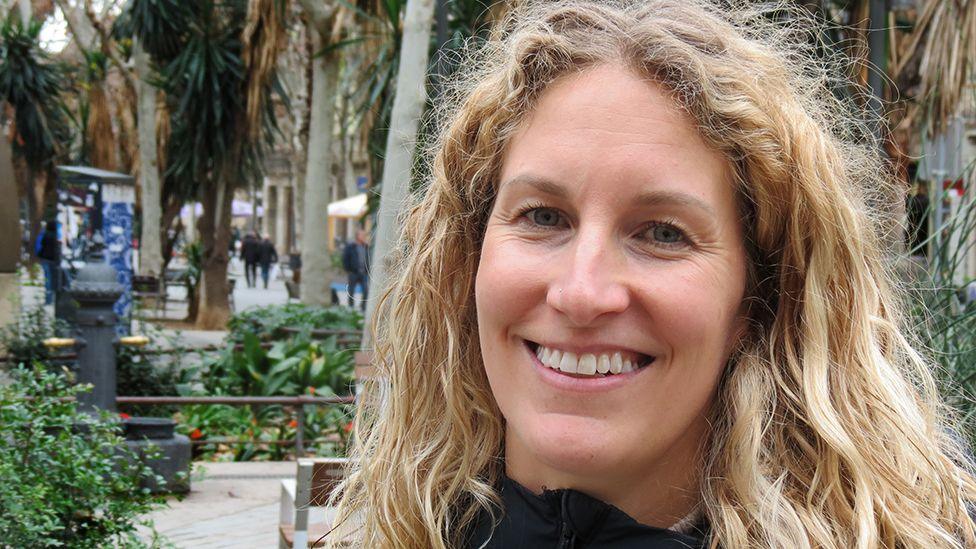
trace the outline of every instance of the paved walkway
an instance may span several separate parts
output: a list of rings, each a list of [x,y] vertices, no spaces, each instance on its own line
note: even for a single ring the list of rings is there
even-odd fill
[[[296,462],[256,462],[224,463],[196,462],[194,466],[190,493],[181,501],[174,497],[169,499],[167,507],[146,516],[154,522],[157,531],[180,549],[272,549],[277,547],[277,532],[279,517],[280,479],[295,477]]]

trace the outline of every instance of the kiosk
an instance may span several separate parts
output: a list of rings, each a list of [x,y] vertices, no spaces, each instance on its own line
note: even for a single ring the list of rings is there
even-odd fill
[[[131,316],[131,283],[133,272],[133,252],[132,248],[135,198],[134,178],[129,175],[83,166],[58,166],[58,216],[68,236],[75,241],[89,241],[96,232],[101,234],[105,247],[105,261],[116,270],[119,282],[125,290],[112,307],[119,320],[117,331],[121,334],[128,333]]]

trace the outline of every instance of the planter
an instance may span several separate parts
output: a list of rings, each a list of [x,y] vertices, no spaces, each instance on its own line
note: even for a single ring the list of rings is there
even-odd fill
[[[175,434],[176,422],[168,418],[132,417],[124,420],[124,429],[127,446],[159,476],[163,482],[159,484],[154,478],[142,483],[154,493],[187,493],[190,489],[190,475],[191,447],[189,439],[185,435]],[[157,457],[150,458],[146,455],[158,451]]]
[[[148,439],[152,440],[167,439],[173,438],[175,431],[176,423],[173,419],[150,417],[130,417],[123,421],[125,437],[128,440],[139,440]]]

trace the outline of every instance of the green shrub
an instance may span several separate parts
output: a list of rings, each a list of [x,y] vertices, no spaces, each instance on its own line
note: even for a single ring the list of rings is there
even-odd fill
[[[363,330],[363,318],[361,313],[355,309],[340,307],[330,307],[326,308],[294,303],[296,304],[276,305],[252,309],[234,315],[228,324],[228,341],[235,343],[243,343],[245,333],[255,334],[260,339],[268,339],[273,337],[279,329],[286,327],[301,329]]]
[[[118,346],[117,351],[117,394],[127,396],[169,396],[189,394],[189,389],[198,376],[199,365],[190,358],[196,358],[196,354],[181,347],[178,335],[169,335],[150,325],[144,323],[141,332],[149,338],[150,344],[144,347]],[[125,410],[133,415],[152,416],[170,416],[176,411],[176,406],[158,405],[126,405]],[[165,348],[167,352],[158,352]]]
[[[354,370],[353,351],[337,348],[335,336],[322,341],[313,340],[305,333],[298,334],[287,340],[274,342],[269,350],[264,350],[256,334],[246,333],[242,336],[243,350],[237,350],[230,347],[206,364],[202,372],[202,380],[208,394],[245,395],[249,396],[298,395],[311,392],[322,396],[346,395],[351,394]]]
[[[909,308],[916,336],[933,361],[939,365],[938,373],[944,395],[952,407],[959,412],[965,436],[972,446],[976,446],[976,329],[976,302],[967,303],[962,291],[970,280],[965,279],[965,259],[971,252],[976,232],[976,201],[970,199],[963,203],[955,216],[946,219],[941,227],[937,227],[926,244],[931,251],[926,264],[906,263],[910,268],[906,273],[912,298]],[[941,202],[936,196],[931,203],[933,207]]]
[[[183,407],[174,417],[178,423],[177,430],[195,441],[206,441],[210,439],[233,439],[236,443],[230,444],[217,442],[194,445],[194,459],[232,460],[237,461],[286,459],[295,451],[292,446],[272,444],[272,440],[295,440],[298,426],[294,410],[278,405],[237,407],[222,405],[192,405]],[[348,448],[352,407],[348,405],[308,406],[304,409],[305,424],[304,432],[306,450],[320,456],[345,456]]]
[[[229,347],[205,362],[200,371],[202,386],[200,394],[246,396],[293,396],[308,394],[323,396],[348,395],[352,393],[354,364],[351,350],[337,348],[335,336],[322,341],[311,339],[306,330],[286,340],[274,342],[269,349],[264,348],[258,336],[252,333],[243,334],[241,348]],[[275,440],[294,440],[298,426],[294,409],[277,405],[237,407],[214,405],[185,406],[175,417],[180,431],[196,441],[218,438],[235,438],[236,444],[219,443],[195,445],[195,458],[245,460],[284,459],[293,452],[293,447],[271,443]],[[348,439],[348,425],[351,418],[351,406],[308,406],[304,411],[306,449],[321,455],[345,455]]]
[[[140,516],[155,508],[159,500],[139,485],[154,473],[126,449],[117,421],[106,415],[96,416],[79,411],[73,397],[84,389],[69,384],[68,376],[37,366],[13,371],[13,384],[0,388],[0,548],[45,547],[96,548],[115,546],[142,546],[134,534]]]
[[[10,324],[0,327],[0,347],[7,356],[7,363],[0,365],[8,368],[23,364],[28,365],[38,361],[48,361],[51,357],[51,352],[42,344],[45,339],[57,336],[59,331],[64,331],[64,323],[56,320],[47,314],[43,305],[38,305],[25,310]]]

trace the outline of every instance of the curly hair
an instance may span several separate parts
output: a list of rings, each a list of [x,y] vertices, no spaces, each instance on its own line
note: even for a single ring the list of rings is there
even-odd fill
[[[374,322],[378,376],[367,384],[357,415],[353,466],[339,501],[340,520],[355,521],[357,546],[439,548],[458,546],[478,513],[500,511],[496,486],[504,470],[503,420],[489,389],[480,352],[473,291],[481,244],[507,142],[547,87],[560,78],[600,64],[619,64],[660,84],[694,120],[707,143],[730,160],[751,258],[746,302],[750,327],[727,364],[712,408],[701,490],[713,547],[846,548],[976,546],[976,529],[968,511],[976,490],[967,451],[955,435],[929,366],[908,337],[888,243],[894,226],[888,205],[896,195],[893,175],[855,102],[831,92],[845,61],[817,54],[817,27],[802,10],[782,3],[761,10],[743,2],[694,0],[526,1],[500,23],[488,43],[468,55],[467,72],[439,109],[439,137],[427,156],[432,176],[406,212],[401,242],[391,259],[395,275],[381,299]]]

